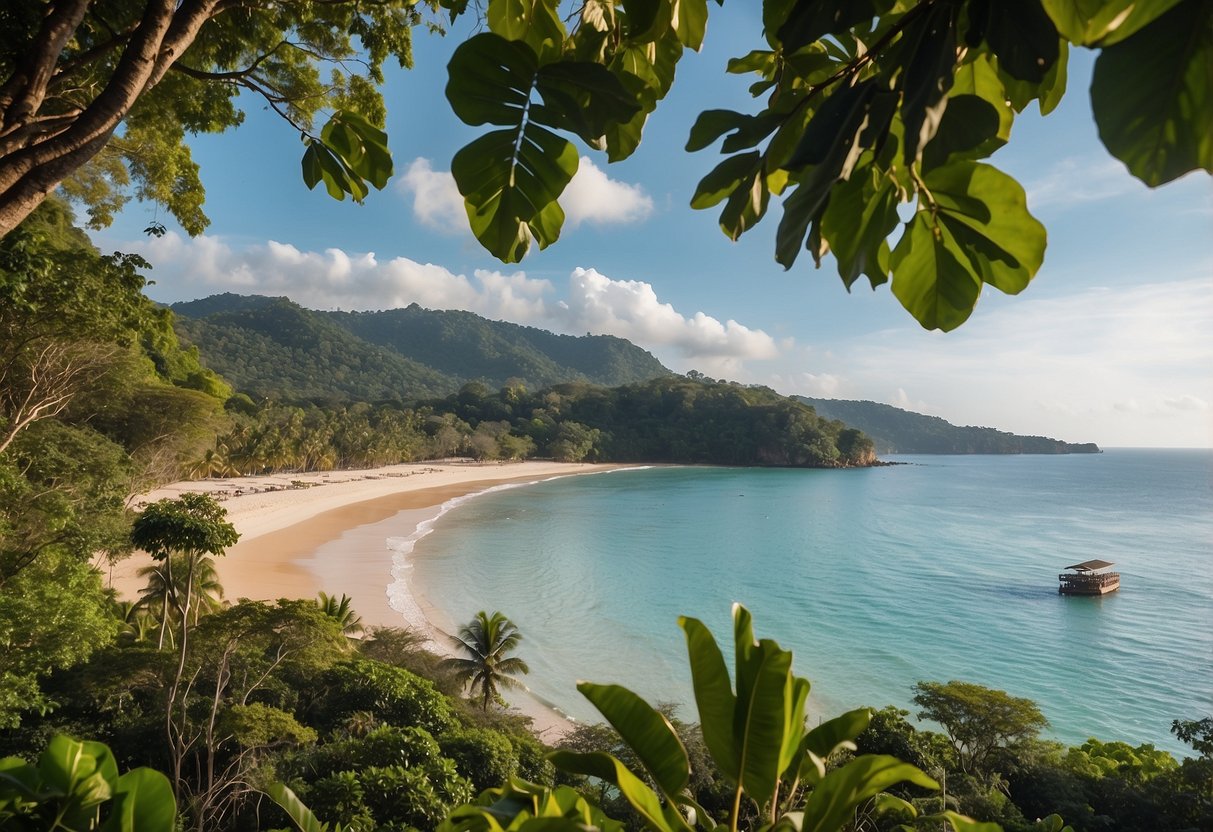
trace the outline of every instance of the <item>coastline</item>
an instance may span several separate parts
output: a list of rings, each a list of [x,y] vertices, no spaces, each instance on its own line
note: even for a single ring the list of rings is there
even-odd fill
[[[628,465],[526,461],[511,463],[443,462],[386,466],[382,468],[178,482],[132,499],[134,507],[189,492],[205,492],[220,500],[241,537],[238,543],[213,562],[227,599],[274,600],[281,598],[316,598],[319,592],[348,595],[364,626],[405,626],[427,635],[427,649],[449,654],[444,632],[435,627],[414,596],[406,579],[412,543],[429,533],[438,517],[471,497],[502,487],[516,487],[549,479],[615,470]],[[565,733],[573,724],[538,699],[520,697],[512,703],[534,721],[534,729],[542,735]],[[139,552],[111,567],[108,580],[123,598],[135,599],[144,583],[136,573],[151,560]],[[398,536],[385,536],[379,525],[389,519]]]

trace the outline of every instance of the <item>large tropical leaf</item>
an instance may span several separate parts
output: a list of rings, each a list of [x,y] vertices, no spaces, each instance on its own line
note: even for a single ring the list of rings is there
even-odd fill
[[[724,657],[710,631],[702,622],[695,618],[679,617],[679,625],[685,633],[694,693],[699,719],[705,742],[716,764],[725,776],[736,782],[739,776],[737,743],[734,738],[733,720],[736,702]]]
[[[1091,87],[1091,101],[1101,140],[1112,155],[1124,162],[1132,174],[1151,187],[1167,183],[1194,169],[1213,171],[1213,63],[1213,4],[1206,0],[1186,0],[1119,44],[1103,49],[1095,65]]]
[[[1044,227],[1028,213],[1023,188],[1012,178],[990,166],[968,161],[958,161],[929,171],[923,179],[934,205],[920,207],[892,254],[893,293],[926,329],[952,330],[971,315],[984,282],[1012,295],[1022,290],[1034,276],[1043,261],[1046,238]]]
[[[682,742],[667,718],[630,690],[617,685],[599,685],[582,681],[577,687],[579,691],[591,701],[639,758],[641,762],[667,797],[671,798],[683,789],[689,781],[689,762]]]
[[[176,827],[176,804],[171,784],[166,776],[149,768],[136,768],[118,778],[114,798],[115,804],[106,822],[101,828],[101,832],[172,832]]]
[[[457,116],[470,125],[494,124],[506,127],[481,136],[456,153],[450,168],[466,204],[473,233],[490,252],[505,262],[519,262],[527,252],[531,237],[543,248],[558,239],[565,215],[556,202],[578,168],[578,153],[571,143],[552,130],[571,130],[593,146],[603,147],[609,126],[630,121],[641,110],[634,98],[608,69],[596,63],[554,59],[536,51],[528,41],[508,39],[491,31],[472,37],[457,48],[450,62],[446,94]],[[499,24],[504,31],[514,31],[506,15]]]
[[[548,755],[549,760],[558,768],[567,772],[595,777],[614,785],[620,793],[652,828],[661,832],[672,832],[689,829],[677,813],[673,813],[674,824],[664,810],[656,793],[620,761],[609,754],[600,752],[580,753],[565,751],[556,751]]]
[[[885,755],[864,755],[827,774],[811,791],[803,808],[801,832],[833,832],[853,818],[856,808],[874,796],[899,783],[906,782],[932,789],[938,789],[938,784],[914,766]]]
[[[268,786],[265,792],[275,803],[281,807],[302,832],[327,832],[328,828],[327,824],[321,823],[312,812],[295,794],[290,788],[278,781]]]
[[[1108,46],[1125,39],[1178,4],[1181,0],[1042,0],[1042,4],[1059,31],[1072,43],[1086,46],[1095,45]]]
[[[542,249],[557,239],[564,216],[556,201],[578,169],[578,154],[571,143],[545,128],[532,123],[524,126],[520,138],[514,130],[497,130],[482,136],[460,150],[452,160],[451,172],[466,202],[472,231],[489,252],[506,262],[519,262],[527,252],[532,234]]]

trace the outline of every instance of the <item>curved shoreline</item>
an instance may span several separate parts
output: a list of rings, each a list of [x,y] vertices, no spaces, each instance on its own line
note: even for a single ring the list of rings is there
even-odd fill
[[[227,599],[274,600],[281,598],[315,598],[320,591],[348,595],[365,626],[409,626],[427,635],[429,649],[447,654],[442,632],[425,613],[406,580],[413,544],[433,531],[438,518],[480,495],[566,477],[636,467],[617,464],[533,462],[483,464],[448,462],[391,466],[375,469],[179,482],[134,499],[135,506],[188,492],[206,492],[221,500],[242,539],[224,557],[215,559],[215,568]],[[568,731],[572,724],[551,704],[532,698],[517,703],[540,733]],[[136,572],[151,561],[140,552],[111,568],[109,580],[122,596],[135,599],[144,583]],[[383,523],[391,522],[396,534],[384,534]]]

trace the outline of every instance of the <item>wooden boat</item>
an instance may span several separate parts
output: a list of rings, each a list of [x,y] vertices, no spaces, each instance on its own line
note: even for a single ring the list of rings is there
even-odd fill
[[[1096,559],[1066,567],[1069,572],[1059,574],[1059,593],[1067,595],[1102,595],[1116,591],[1120,585],[1120,573],[1104,571],[1115,565],[1114,563]]]

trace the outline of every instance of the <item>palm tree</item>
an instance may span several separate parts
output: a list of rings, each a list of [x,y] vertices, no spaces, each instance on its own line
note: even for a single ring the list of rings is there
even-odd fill
[[[460,628],[458,636],[452,637],[453,646],[466,655],[445,659],[442,666],[451,670],[455,676],[475,691],[479,689],[483,709],[487,712],[490,702],[499,699],[499,688],[516,688],[521,686],[515,675],[529,673],[529,668],[523,659],[510,656],[522,638],[516,626],[500,612],[489,614],[481,610],[469,623]]]
[[[173,618],[173,612],[180,610],[186,591],[185,582],[191,573],[184,556],[173,556],[172,569],[167,561],[139,568],[137,575],[147,580],[147,586],[141,591],[139,604],[150,613],[159,612],[162,629],[162,634],[168,631],[167,623]],[[204,556],[195,562],[192,572],[192,587],[188,588],[192,599],[190,614],[190,625],[196,625],[201,614],[217,611],[223,607],[224,592],[216,571],[213,559]]]
[[[352,602],[349,596],[344,593],[338,601],[337,596],[331,596],[321,590],[316,603],[321,611],[338,622],[346,636],[353,637],[362,631],[361,618],[352,608]]]

